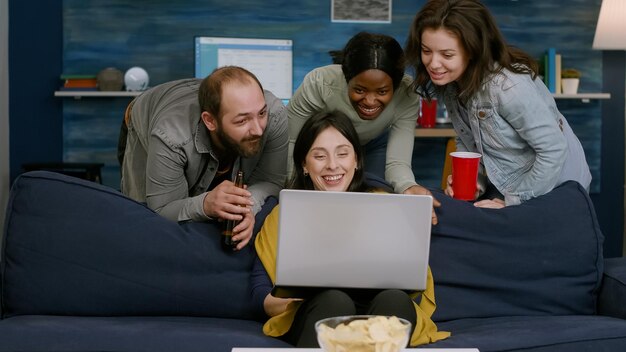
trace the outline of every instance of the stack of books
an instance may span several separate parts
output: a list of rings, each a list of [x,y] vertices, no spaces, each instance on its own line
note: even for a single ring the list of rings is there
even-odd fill
[[[61,90],[82,90],[93,91],[97,90],[97,80],[95,75],[65,75],[65,74],[60,77],[63,83]]]
[[[555,48],[548,48],[543,58],[544,72],[544,82],[548,88],[551,93],[558,94],[562,93],[561,85],[561,81],[562,59],[561,54],[558,54]]]

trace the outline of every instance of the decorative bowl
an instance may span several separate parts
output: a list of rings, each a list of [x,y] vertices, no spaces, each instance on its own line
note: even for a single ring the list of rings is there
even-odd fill
[[[410,337],[411,330],[411,323],[404,319],[393,316],[355,315],[342,316],[323,319],[316,322],[315,327],[318,342],[323,351],[328,352],[377,352],[381,351],[388,352],[398,352],[406,347]]]

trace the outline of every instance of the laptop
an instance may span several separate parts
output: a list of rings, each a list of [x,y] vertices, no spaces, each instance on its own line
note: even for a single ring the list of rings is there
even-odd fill
[[[398,289],[410,291],[420,291],[426,289],[426,283],[430,243],[432,196],[370,193],[292,190],[285,189],[280,192],[279,199],[280,204],[278,234],[276,280],[272,294],[277,297],[307,297],[322,289],[331,288],[354,289]]]

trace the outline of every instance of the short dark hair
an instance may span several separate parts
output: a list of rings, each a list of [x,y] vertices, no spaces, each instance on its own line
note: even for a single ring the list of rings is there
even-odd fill
[[[398,88],[405,72],[406,61],[402,47],[393,37],[387,35],[364,32],[360,32],[351,38],[343,49],[342,58],[342,70],[347,82],[362,72],[371,69],[378,69],[389,75],[392,79],[394,90]]]
[[[442,28],[456,36],[469,59],[468,65],[464,74],[459,79],[459,97],[466,100],[481,88],[484,80],[488,75],[498,72],[504,68],[516,73],[530,74],[534,80],[537,72],[537,61],[521,50],[507,45],[503,36],[490,12],[480,0],[428,0],[416,15],[410,28],[406,46],[406,56],[414,71],[415,77],[412,88],[421,88],[427,98],[431,98],[428,87],[430,78],[421,60],[422,43],[421,36],[426,29],[436,30]]]
[[[222,89],[223,85],[233,81],[237,81],[243,83],[256,82],[263,93],[263,89],[261,83],[253,73],[241,67],[235,66],[224,66],[211,71],[213,72],[203,79],[199,88],[198,97],[201,111],[206,111],[217,117],[219,116],[222,96]]]
[[[317,138],[323,131],[329,128],[334,128],[342,134],[350,143],[354,149],[357,162],[357,168],[349,186],[347,191],[360,192],[368,190],[364,180],[364,155],[357,132],[349,118],[345,115],[339,112],[333,112],[318,114],[306,120],[299,133],[295,142],[292,158],[293,158],[293,169],[291,178],[286,187],[296,189],[314,190],[314,185],[310,178],[304,174],[303,164],[309,151]]]

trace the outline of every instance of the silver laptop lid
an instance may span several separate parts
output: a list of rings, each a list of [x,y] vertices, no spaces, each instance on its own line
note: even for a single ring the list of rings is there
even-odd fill
[[[278,236],[276,287],[317,287],[399,289],[410,290],[424,290],[426,286],[431,224],[432,198],[427,196],[369,193],[288,190],[281,190],[280,195],[280,206]]]

